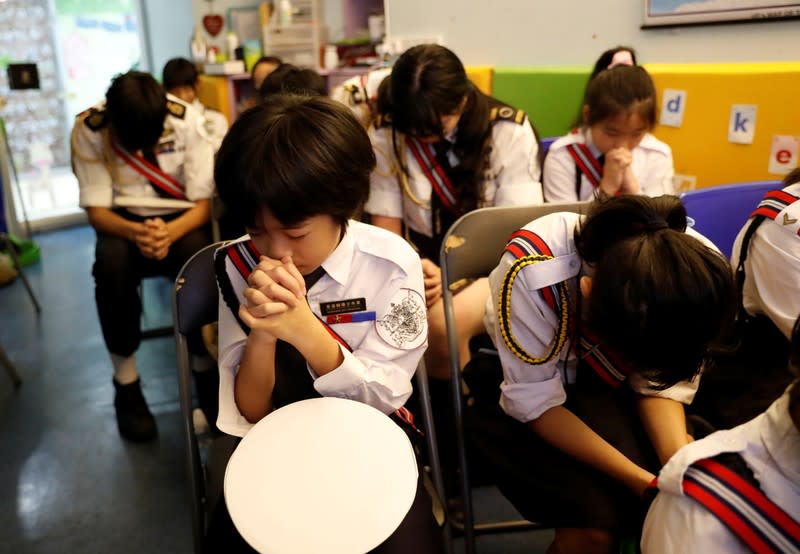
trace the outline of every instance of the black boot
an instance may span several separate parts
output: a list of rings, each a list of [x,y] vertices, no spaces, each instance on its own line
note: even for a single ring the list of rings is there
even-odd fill
[[[124,438],[136,442],[142,442],[152,440],[158,435],[155,421],[142,394],[139,378],[134,382],[123,386],[113,379],[116,394],[114,402],[119,433]]]

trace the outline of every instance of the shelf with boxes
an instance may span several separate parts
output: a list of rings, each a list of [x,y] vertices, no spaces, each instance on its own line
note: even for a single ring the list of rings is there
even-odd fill
[[[267,25],[262,27],[262,43],[264,54],[280,57],[284,62],[305,67],[320,68],[320,54],[327,40],[328,31],[323,18],[323,5],[322,0],[282,0],[278,5],[278,9],[271,16]]]

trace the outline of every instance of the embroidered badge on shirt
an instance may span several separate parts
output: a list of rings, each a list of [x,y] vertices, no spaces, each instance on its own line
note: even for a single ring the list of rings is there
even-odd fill
[[[390,301],[388,311],[376,321],[376,326],[379,336],[390,345],[405,350],[411,350],[422,344],[427,336],[427,324],[425,303],[420,293],[411,289],[400,289]]]
[[[320,303],[320,311],[323,316],[356,312],[365,311],[366,309],[366,302],[365,298],[354,298],[352,299],[346,299],[337,301]]]

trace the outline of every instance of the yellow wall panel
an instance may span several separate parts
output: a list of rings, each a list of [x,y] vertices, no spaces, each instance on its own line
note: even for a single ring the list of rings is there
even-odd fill
[[[664,89],[678,89],[687,91],[683,122],[680,128],[657,126],[654,134],[672,147],[676,173],[697,177],[697,188],[721,184],[767,179],[780,179],[781,175],[769,174],[768,167],[773,135],[800,135],[800,62],[776,62],[771,63],[723,64],[654,64],[646,65],[654,80],[657,89],[659,112]],[[754,142],[748,145],[730,143],[727,138],[732,104],[753,104],[757,106]]]
[[[485,94],[492,95],[493,82],[493,70],[492,66],[467,66],[465,68],[468,78],[476,85],[479,90]]]

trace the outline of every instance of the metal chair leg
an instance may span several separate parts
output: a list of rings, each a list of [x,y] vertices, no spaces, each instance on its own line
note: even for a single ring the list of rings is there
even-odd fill
[[[0,232],[0,236],[5,244],[8,252],[12,259],[14,265],[33,303],[37,313],[41,313],[41,307],[31,286],[25,275],[14,246],[9,239],[7,234]]]
[[[22,380],[16,370],[16,368],[7,355],[1,344],[0,344],[0,362],[5,368],[7,373],[12,381],[15,388],[19,388],[22,384]]]

